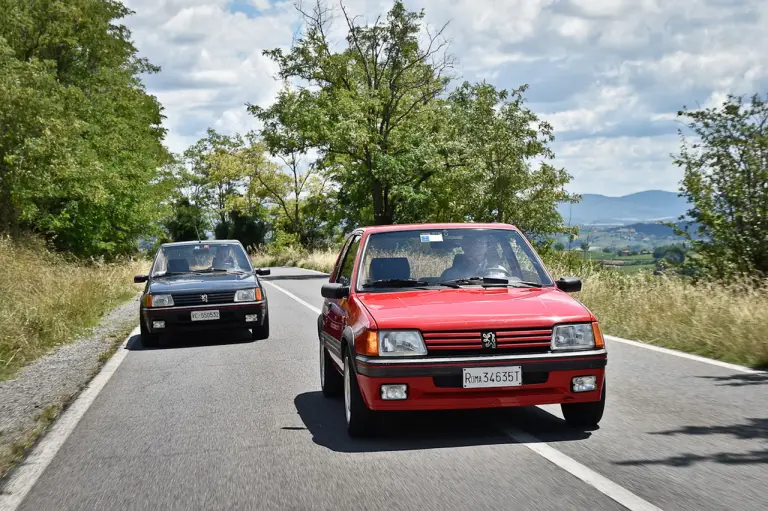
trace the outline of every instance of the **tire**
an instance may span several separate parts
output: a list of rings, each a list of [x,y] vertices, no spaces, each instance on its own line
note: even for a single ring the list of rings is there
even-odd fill
[[[343,377],[338,371],[322,341],[319,341],[319,352],[320,380],[322,393],[326,398],[335,397],[341,394],[343,389]]]
[[[156,348],[159,344],[159,334],[155,333],[150,333],[146,326],[144,321],[140,317],[140,326],[141,342],[143,347],[148,348]]]
[[[561,404],[561,408],[562,412],[568,426],[576,428],[596,428],[601,420],[603,415],[606,401],[606,383],[604,382],[601,394],[601,398],[599,401],[583,403]]]
[[[344,407],[348,433],[352,437],[365,437],[372,433],[374,413],[366,406],[359,388],[350,354],[345,354],[344,361],[344,373],[343,378],[344,386]]]
[[[258,326],[252,328],[252,340],[263,340],[269,338],[269,315],[268,310],[265,310],[265,315],[262,324]]]

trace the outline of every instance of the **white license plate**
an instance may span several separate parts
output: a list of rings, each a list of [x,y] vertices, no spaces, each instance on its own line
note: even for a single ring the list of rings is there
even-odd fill
[[[191,321],[201,321],[216,320],[220,319],[220,314],[219,310],[208,310],[204,311],[191,311]]]
[[[521,366],[505,366],[503,367],[487,367],[463,368],[463,388],[480,388],[522,386],[522,375]]]

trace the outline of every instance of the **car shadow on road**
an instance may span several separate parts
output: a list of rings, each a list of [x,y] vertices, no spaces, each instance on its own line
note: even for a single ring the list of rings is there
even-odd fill
[[[523,409],[407,412],[389,412],[379,417],[374,436],[362,439],[349,437],[346,430],[342,398],[329,399],[324,397],[321,392],[309,392],[298,395],[294,401],[297,411],[315,443],[337,452],[372,452],[418,450],[469,446],[511,444],[517,443],[501,430],[505,426],[527,429],[531,426],[537,427],[546,433],[550,441],[562,441],[581,440],[588,438],[590,433],[568,428],[563,420],[537,408]]]
[[[617,465],[632,466],[655,465],[663,465],[675,467],[689,466],[699,462],[711,462],[729,465],[760,464],[768,464],[768,418],[748,418],[746,423],[730,425],[704,426],[687,426],[673,430],[660,431],[649,433],[653,435],[671,436],[684,435],[698,436],[719,435],[726,435],[743,440],[761,440],[766,443],[764,448],[753,449],[739,452],[721,452],[706,454],[682,453],[667,457],[655,459],[646,459],[626,460],[613,462]]]
[[[140,335],[136,335],[130,338],[127,343],[125,349],[136,351],[144,351],[170,349],[193,348],[250,343],[255,341],[251,337],[250,331],[246,330],[241,331],[237,330],[231,331],[222,331],[200,332],[170,334],[162,337],[159,346],[155,347],[147,347],[142,344]]]
[[[768,372],[760,372],[758,373],[741,373],[725,376],[700,376],[699,378],[715,381],[717,386],[731,386],[736,387],[760,385],[768,385]]]

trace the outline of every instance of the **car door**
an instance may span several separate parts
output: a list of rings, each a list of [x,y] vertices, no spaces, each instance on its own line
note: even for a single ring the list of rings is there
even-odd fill
[[[347,315],[346,298],[340,299],[331,299],[325,298],[323,310],[323,329],[325,339],[329,348],[329,352],[337,358],[337,362],[341,365],[341,340],[343,331],[347,323]],[[339,261],[338,267],[334,272],[334,282],[341,283],[346,286],[350,285],[354,266],[360,246],[361,235],[355,233],[349,240]]]

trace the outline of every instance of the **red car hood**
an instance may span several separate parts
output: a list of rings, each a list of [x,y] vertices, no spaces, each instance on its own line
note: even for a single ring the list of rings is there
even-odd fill
[[[594,317],[586,307],[569,295],[554,288],[463,288],[438,290],[416,290],[391,293],[365,293],[356,295],[373,317],[379,329],[410,328],[425,330],[455,330],[489,328],[550,327],[556,323],[569,322],[592,321]]]

